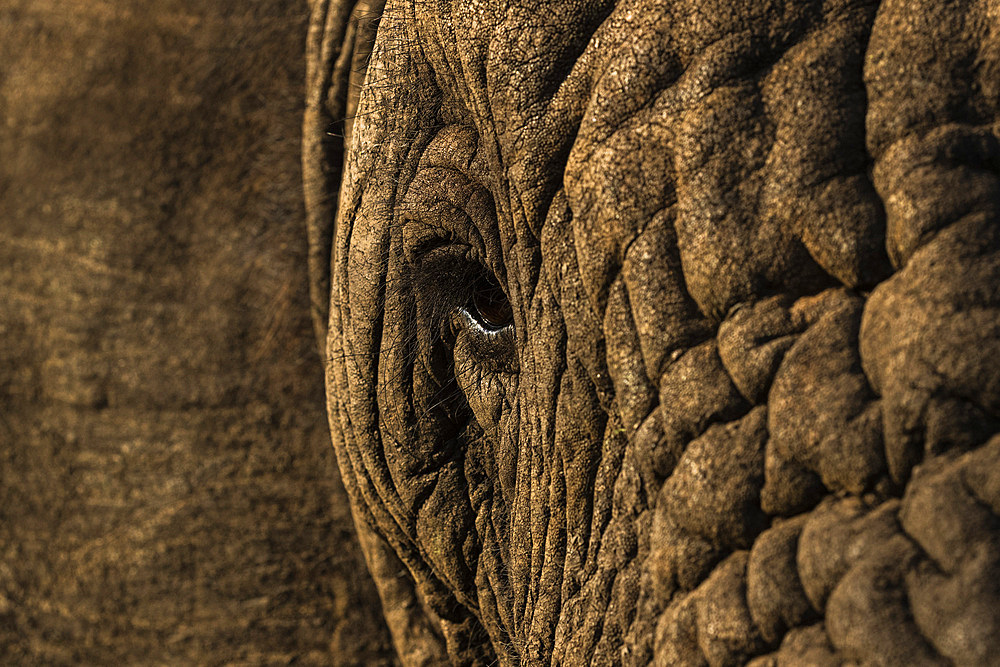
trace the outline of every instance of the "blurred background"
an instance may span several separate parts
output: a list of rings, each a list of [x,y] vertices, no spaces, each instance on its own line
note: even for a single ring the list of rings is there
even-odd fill
[[[299,153],[307,0],[0,0],[0,664],[387,664],[391,654],[375,592],[364,569],[327,432],[320,362],[309,319]]]

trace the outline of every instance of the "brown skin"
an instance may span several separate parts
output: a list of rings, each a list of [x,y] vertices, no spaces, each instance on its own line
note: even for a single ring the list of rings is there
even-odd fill
[[[1000,182],[999,97],[1000,54],[986,2],[690,2],[508,3],[503,7],[399,1],[385,7],[352,130],[332,251],[327,387],[337,455],[397,646],[406,663],[434,662],[445,652],[457,663],[674,664],[983,664],[1000,652],[1000,389]],[[479,307],[494,282],[510,303],[510,322]]]
[[[322,378],[308,314],[307,252],[299,177],[299,121],[303,104],[307,3],[282,0],[114,0],[0,0],[0,517],[0,665],[392,665],[392,649],[356,538],[326,428]]]

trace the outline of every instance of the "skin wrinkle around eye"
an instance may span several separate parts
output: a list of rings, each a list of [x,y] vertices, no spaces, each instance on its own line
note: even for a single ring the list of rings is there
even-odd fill
[[[400,283],[400,289],[413,291],[406,298],[421,300],[430,305],[423,310],[431,314],[430,319],[418,317],[410,325],[416,328],[412,335],[421,336],[420,331],[442,331],[437,343],[451,360],[450,371],[484,432],[497,447],[499,419],[517,373],[514,309],[510,309],[511,324],[492,329],[476,304],[476,290],[495,284],[508,308],[506,290],[501,286],[506,278],[497,230],[495,206],[491,194],[483,184],[482,165],[477,164],[478,139],[471,128],[458,125],[440,129],[422,152],[419,164],[398,208],[404,261],[413,278]]]
[[[496,237],[495,224],[491,229],[491,221],[496,218],[492,198],[484,188],[470,181],[467,176],[458,170],[438,167],[421,167],[407,191],[398,210],[402,223],[405,251],[410,259],[419,248],[419,240],[450,238],[472,248],[481,262],[502,282],[506,277],[499,254],[499,242]]]
[[[506,282],[506,273],[498,231],[496,205],[485,183],[487,173],[478,153],[479,141],[475,129],[461,125],[450,125],[441,129],[431,140],[422,153],[417,171],[403,199],[399,212],[404,216],[403,233],[404,251],[410,264],[415,263],[425,245],[440,245],[453,241],[469,248],[474,260],[481,264],[494,279],[506,300],[506,290],[499,286]],[[479,307],[470,301],[460,304],[474,329],[485,335],[492,333],[486,317],[480,322],[474,311]]]
[[[509,561],[507,527],[510,510],[504,489],[513,483],[509,471],[510,428],[503,428],[503,423],[516,424],[519,367],[515,340],[520,314],[516,307],[511,309],[512,324],[491,332],[469,311],[473,301],[469,289],[478,283],[496,284],[507,296],[505,254],[499,240],[495,206],[481,173],[477,174],[476,141],[470,139],[468,128],[443,128],[429,143],[404,197],[400,213],[404,217],[400,239],[404,246],[402,253],[412,272],[423,273],[424,291],[417,290],[410,296],[444,303],[438,310],[452,313],[440,324],[451,329],[437,344],[451,360],[449,371],[473,417],[460,439],[466,468],[493,471],[492,475],[466,479],[467,491],[480,540],[493,534],[494,546],[484,546],[501,562]],[[465,263],[469,278],[456,281],[462,268],[443,271],[452,277],[450,284],[431,284],[435,270],[420,265],[431,254],[437,254],[436,262]],[[497,573],[487,566],[488,585],[500,601],[509,597],[510,583],[503,569]],[[410,323],[416,336],[437,325],[418,319]],[[509,602],[488,614],[506,616]],[[493,638],[506,644],[504,629]],[[470,563],[474,571],[485,567]],[[504,627],[513,629],[510,618]],[[441,145],[455,150],[441,151]]]

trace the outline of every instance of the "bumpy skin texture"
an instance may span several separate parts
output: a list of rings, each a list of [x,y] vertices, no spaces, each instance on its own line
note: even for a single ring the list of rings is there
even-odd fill
[[[344,168],[332,257],[327,397],[338,457],[398,648],[406,661],[484,664],[985,664],[1000,652],[1000,349],[1000,137],[1000,43],[996,3],[896,0],[477,3],[390,0],[379,25]],[[512,304],[512,332],[486,336],[466,314],[482,276],[496,280]]]

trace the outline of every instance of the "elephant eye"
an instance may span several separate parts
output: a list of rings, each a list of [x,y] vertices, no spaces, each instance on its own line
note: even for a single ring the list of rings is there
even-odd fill
[[[483,279],[475,287],[467,309],[472,317],[485,329],[492,332],[499,331],[513,324],[513,312],[509,301],[503,290],[493,281]]]
[[[475,367],[480,372],[499,373],[506,376],[517,372],[517,358],[515,346],[514,315],[512,305],[505,292],[493,275],[476,262],[478,275],[457,284],[464,284],[466,291],[460,303],[465,302],[453,311],[458,318],[452,320],[453,331],[456,336],[456,368],[464,368],[466,372]]]

